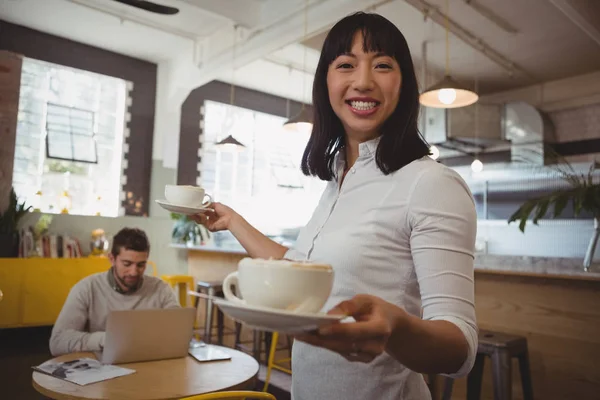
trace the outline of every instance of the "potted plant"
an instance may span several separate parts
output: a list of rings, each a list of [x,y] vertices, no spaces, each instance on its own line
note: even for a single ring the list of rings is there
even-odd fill
[[[538,220],[544,217],[552,207],[553,212],[548,215],[553,218],[558,218],[563,212],[568,204],[571,202],[575,218],[585,211],[589,213],[594,217],[594,231],[584,258],[584,270],[588,272],[592,261],[598,240],[600,236],[600,183],[594,183],[594,171],[600,168],[600,162],[594,161],[586,174],[577,172],[568,161],[558,155],[561,159],[561,163],[554,164],[554,169],[558,171],[561,177],[569,184],[567,188],[554,191],[549,194],[528,200],[521,205],[509,218],[508,223],[520,220],[519,229],[524,232],[528,218],[533,214],[532,222],[537,225]]]
[[[207,230],[185,215],[171,213],[170,216],[175,222],[172,233],[172,238],[175,243],[185,244],[191,246],[201,244],[211,236]]]
[[[19,203],[13,187],[9,195],[9,204],[4,213],[0,213],[0,257],[18,257],[19,241],[18,225],[21,219],[31,208],[31,206],[26,206],[25,202]]]

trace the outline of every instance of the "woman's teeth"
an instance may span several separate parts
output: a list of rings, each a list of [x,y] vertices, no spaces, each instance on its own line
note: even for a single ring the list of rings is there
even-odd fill
[[[368,110],[372,109],[377,106],[377,103],[375,102],[354,101],[353,101],[350,102],[351,107],[357,110],[365,111]]]

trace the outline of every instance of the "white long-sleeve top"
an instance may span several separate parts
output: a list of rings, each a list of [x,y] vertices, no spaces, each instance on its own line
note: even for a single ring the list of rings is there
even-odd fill
[[[336,161],[337,178],[328,183],[311,219],[299,234],[295,247],[286,253],[285,258],[330,263],[335,273],[332,293],[322,311],[327,310],[357,294],[375,295],[425,320],[446,320],[455,324],[463,333],[469,346],[468,358],[454,377],[467,375],[474,363],[477,346],[477,329],[474,305],[474,249],[476,233],[476,213],[473,198],[467,185],[456,172],[425,156],[386,176],[378,168],[374,159],[379,138],[360,144],[358,158],[339,186],[344,164],[342,151]],[[421,374],[411,371],[385,352],[369,364],[348,361],[336,353],[297,341],[293,345],[292,364],[292,399],[297,400],[341,399],[416,400],[430,399],[430,394]]]

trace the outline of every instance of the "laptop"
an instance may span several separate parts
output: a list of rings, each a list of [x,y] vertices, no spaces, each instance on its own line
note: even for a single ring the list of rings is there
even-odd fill
[[[107,319],[104,348],[98,359],[104,364],[117,364],[186,357],[188,353],[189,346],[193,333],[196,311],[193,307],[180,308],[132,310],[114,311],[109,314]]]

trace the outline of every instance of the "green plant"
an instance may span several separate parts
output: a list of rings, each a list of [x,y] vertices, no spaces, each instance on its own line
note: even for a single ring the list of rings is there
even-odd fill
[[[26,206],[26,203],[24,202],[19,203],[16,193],[12,187],[9,196],[9,204],[5,212],[0,214],[0,233],[5,234],[12,234],[18,230],[18,226],[19,222],[24,215],[29,212],[32,207],[30,206]]]
[[[600,219],[600,183],[594,183],[594,171],[600,168],[600,162],[593,162],[586,174],[578,173],[569,162],[559,155],[555,153],[555,157],[560,161],[552,166],[569,185],[569,188],[557,190],[549,194],[528,200],[521,205],[511,216],[507,222],[509,223],[520,220],[519,229],[524,233],[527,220],[533,214],[532,222],[537,225],[539,219],[543,218],[551,208],[553,209],[552,218],[556,218],[560,216],[570,201],[572,203],[573,211],[575,216],[579,216],[583,210],[590,213],[597,219]]]
[[[33,235],[36,240],[45,235],[48,231],[50,225],[53,219],[52,215],[42,214],[36,223],[31,230]]]
[[[208,231],[187,216],[173,213],[169,214],[175,222],[172,232],[172,239],[178,243],[186,243],[191,240],[195,244],[203,241],[210,236]]]

